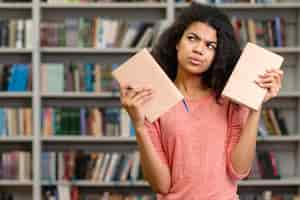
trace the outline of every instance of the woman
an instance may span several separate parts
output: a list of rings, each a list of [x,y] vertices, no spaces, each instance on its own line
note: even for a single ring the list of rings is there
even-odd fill
[[[165,113],[153,123],[148,122],[140,111],[140,106],[151,99],[155,93],[151,88],[137,88],[121,83],[121,104],[128,112],[134,125],[141,158],[143,173],[160,200],[237,200],[237,181],[247,176],[251,168],[255,153],[257,129],[260,115],[260,111],[249,110],[245,107],[234,104],[220,95],[240,55],[240,48],[234,34],[233,28],[228,17],[217,8],[198,4],[192,3],[160,37],[152,53],[167,74],[184,96],[190,111],[186,112],[184,103],[180,102]],[[257,78],[257,85],[268,90],[264,100],[265,102],[276,96],[281,87],[283,71],[270,68],[266,73]]]

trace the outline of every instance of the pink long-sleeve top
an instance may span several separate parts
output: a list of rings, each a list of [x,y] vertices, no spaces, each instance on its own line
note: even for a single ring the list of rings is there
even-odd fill
[[[171,185],[168,194],[157,194],[157,200],[237,200],[237,181],[242,179],[248,175],[250,170],[244,174],[238,173],[233,167],[230,155],[232,150],[239,140],[242,128],[246,120],[249,111],[246,107],[238,106],[224,99],[222,105],[216,103],[214,95],[210,95],[196,99],[186,99],[189,108],[189,112],[186,111],[183,102],[178,103],[160,117],[159,119],[152,123],[146,120],[146,126],[152,142],[161,160],[169,167],[171,175]]]

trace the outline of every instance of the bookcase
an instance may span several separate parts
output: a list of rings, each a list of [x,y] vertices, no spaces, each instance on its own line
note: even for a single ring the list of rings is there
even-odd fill
[[[33,118],[32,129],[32,137],[14,137],[0,138],[0,151],[17,150],[32,151],[32,180],[0,180],[0,191],[8,191],[18,194],[21,199],[28,199],[40,200],[43,187],[54,187],[59,184],[77,186],[81,192],[89,193],[103,191],[152,193],[146,182],[121,182],[102,183],[85,181],[63,182],[49,182],[41,180],[41,155],[43,151],[65,151],[77,149],[82,149],[90,151],[103,151],[108,152],[113,151],[128,152],[138,149],[134,137],[91,137],[76,136],[44,137],[41,128],[41,116],[42,108],[48,106],[99,106],[103,107],[114,106],[120,106],[118,94],[104,93],[72,92],[50,93],[41,91],[41,63],[76,61],[96,62],[108,64],[121,63],[135,53],[139,49],[133,48],[87,48],[65,47],[42,47],[40,43],[40,24],[45,20],[62,20],[66,17],[91,17],[98,16],[137,21],[141,20],[153,22],[164,19],[167,23],[173,22],[176,15],[189,4],[170,0],[160,2],[100,3],[72,3],[68,4],[62,3],[50,4],[41,0],[23,1],[19,2],[15,1],[0,2],[0,19],[17,18],[32,19],[32,48],[0,48],[0,62],[4,64],[21,63],[32,63],[32,91],[24,92],[0,92],[0,106],[11,107],[28,106],[32,107]],[[259,137],[257,143],[258,149],[270,149],[277,152],[281,161],[280,166],[283,178],[278,180],[244,180],[239,183],[239,193],[259,193],[267,189],[279,192],[287,191],[296,194],[300,194],[300,84],[299,80],[300,74],[300,5],[298,1],[279,0],[277,3],[267,4],[235,3],[217,4],[231,16],[262,19],[278,16],[282,16],[286,21],[286,47],[273,47],[269,48],[285,57],[284,69],[285,73],[284,85],[279,96],[264,106],[269,107],[277,107],[282,110],[292,135],[284,136],[277,136]]]

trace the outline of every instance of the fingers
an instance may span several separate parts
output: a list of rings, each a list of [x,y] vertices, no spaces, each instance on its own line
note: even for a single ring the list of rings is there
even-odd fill
[[[272,70],[267,70],[267,72],[265,74],[261,75],[259,75],[259,77],[256,81],[257,84],[261,87],[271,89],[269,88],[274,87],[280,89],[282,84],[283,71],[278,69],[270,69]]]
[[[131,107],[137,107],[143,105],[151,99],[153,98],[153,92],[148,90],[143,90],[145,91],[142,91],[138,93],[132,98],[127,98],[126,102],[125,103],[126,105],[124,106]]]
[[[265,74],[261,75],[260,74],[258,78],[255,82],[257,83],[257,85],[265,89],[267,89],[267,93],[265,98],[265,102],[266,101],[278,95],[279,91],[280,90],[282,85],[283,71],[279,69],[269,69],[267,70],[266,70]]]
[[[132,98],[137,92],[141,91],[142,88],[138,88],[138,87],[135,88],[131,86],[128,84],[123,84],[120,86],[121,96],[122,97],[128,97]]]
[[[120,86],[121,104],[125,107],[130,107],[143,104],[149,100],[147,99],[151,99],[151,97],[153,94],[153,90],[149,87],[133,87],[127,84],[124,84]]]
[[[151,90],[144,90],[144,91],[135,96],[132,100],[132,101],[137,103],[137,105],[142,105],[152,98],[153,96],[153,91]]]
[[[125,84],[121,84],[120,82],[120,93],[121,97],[127,96],[126,95],[127,88],[129,88],[129,85],[124,83]]]

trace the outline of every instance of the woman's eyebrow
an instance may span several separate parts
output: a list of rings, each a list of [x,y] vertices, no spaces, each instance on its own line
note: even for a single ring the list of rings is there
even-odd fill
[[[187,34],[190,34],[194,36],[198,39],[204,39],[202,38],[194,32],[190,32]],[[206,42],[212,44],[212,43],[216,45],[217,45],[217,42],[215,41],[205,40]]]

